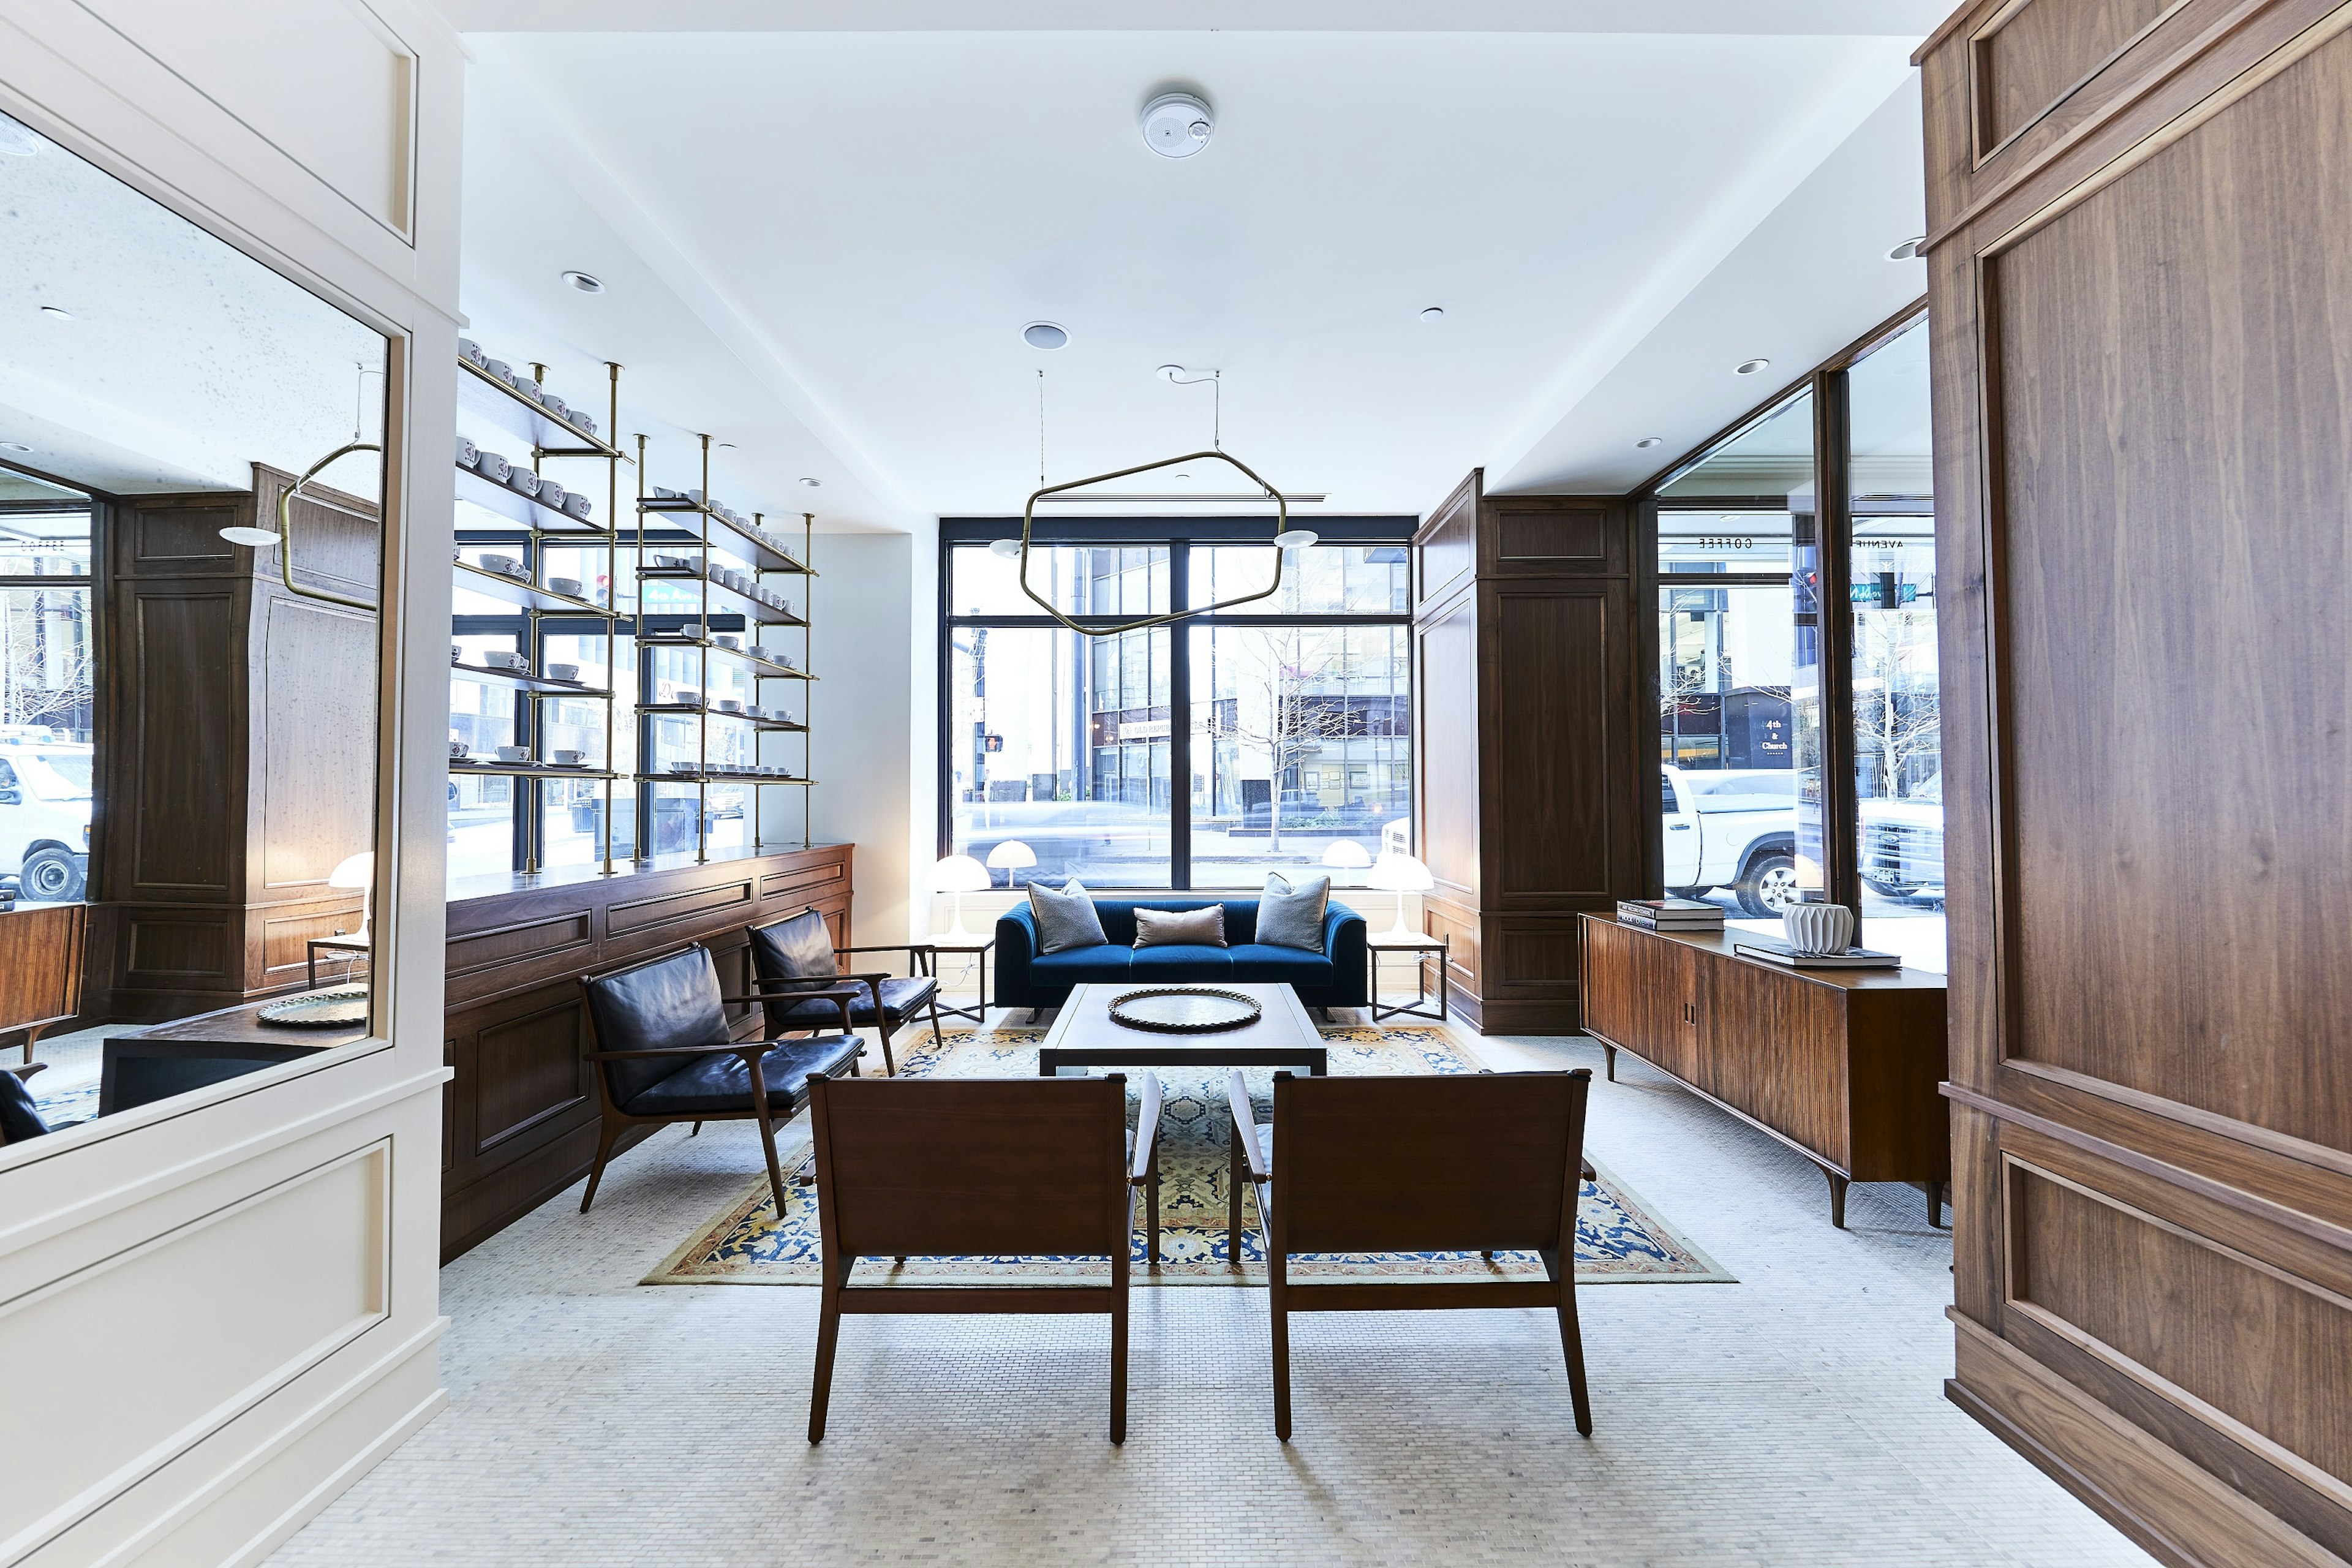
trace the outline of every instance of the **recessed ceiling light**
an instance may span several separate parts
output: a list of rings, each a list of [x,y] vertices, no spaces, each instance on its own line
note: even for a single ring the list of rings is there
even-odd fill
[[[75,319],[71,312],[58,307],[45,305],[39,308],[42,314],[54,320],[69,322]]]
[[[1038,320],[1024,326],[1022,334],[1024,341],[1033,347],[1041,350],[1056,350],[1065,346],[1070,338],[1067,331],[1057,323]]]
[[[588,273],[574,269],[562,272],[562,279],[577,290],[589,294],[597,294],[604,291],[605,286],[601,279]]]
[[[1771,362],[1765,358],[1755,358],[1741,363],[1735,367],[1735,374],[1741,375],[1750,375],[1769,368]]]
[[[817,478],[811,476],[803,476],[799,481],[803,486],[813,489],[821,487],[822,481]]]
[[[1141,130],[1148,147],[1163,156],[1178,160],[1192,156],[1206,146],[1213,132],[1213,113],[1207,102],[1190,93],[1171,92],[1154,97],[1142,110]]]
[[[1432,306],[1420,311],[1420,319],[1426,322],[1435,322],[1443,320],[1445,313],[1442,307]]]
[[[1888,252],[1888,260],[1902,261],[1922,258],[1927,237],[1921,236],[1905,240]]]
[[[1662,444],[1662,437],[1652,436],[1641,438],[1634,444],[1637,449],[1650,449]]]
[[[0,155],[34,156],[42,149],[42,141],[35,132],[11,120],[0,116]]]
[[[0,442],[0,449],[16,453],[30,453],[33,449],[30,446],[15,442]]]

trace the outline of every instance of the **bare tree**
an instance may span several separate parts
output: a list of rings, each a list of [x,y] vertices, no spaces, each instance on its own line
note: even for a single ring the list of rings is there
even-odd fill
[[[1918,655],[1933,656],[1937,642],[1933,611],[1916,608],[1867,612],[1855,616],[1855,672],[1854,710],[1857,755],[1874,759],[1881,771],[1884,790],[1889,798],[1901,798],[1911,789],[1910,764],[1916,758],[1940,752],[1939,692],[1932,675],[1921,680],[1916,674]]]
[[[94,666],[87,620],[68,592],[53,595],[37,593],[11,595],[0,601],[0,722],[15,725],[57,726],[78,731],[84,727],[92,690]]]
[[[1284,627],[1227,640],[1220,653],[1237,664],[1233,717],[1219,732],[1266,755],[1270,769],[1269,851],[1281,849],[1283,777],[1291,767],[1317,754],[1327,742],[1344,737],[1349,731],[1349,708],[1345,690],[1344,633],[1331,628]]]

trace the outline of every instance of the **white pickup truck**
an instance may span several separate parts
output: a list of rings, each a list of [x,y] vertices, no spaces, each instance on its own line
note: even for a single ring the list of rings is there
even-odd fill
[[[88,743],[37,740],[14,734],[0,738],[0,886],[13,885],[18,896],[31,902],[70,902],[83,898],[87,883],[92,800],[93,748]]]
[[[1755,918],[1776,918],[1800,897],[1794,858],[1796,844],[1796,774],[1790,770],[1691,770],[1663,766],[1664,883],[1676,896],[1697,898],[1715,888],[1732,889],[1744,913]]]

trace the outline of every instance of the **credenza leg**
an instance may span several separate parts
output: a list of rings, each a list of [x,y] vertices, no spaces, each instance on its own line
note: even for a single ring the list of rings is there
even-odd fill
[[[1925,1183],[1928,1220],[1932,1228],[1943,1228],[1942,1212],[1945,1203],[1946,1184],[1939,1179]]]
[[[1614,1046],[1604,1043],[1605,1067],[1605,1077],[1610,1081],[1615,1081],[1615,1067],[1617,1049]]]
[[[1845,1206],[1849,1178],[1824,1168],[1823,1173],[1829,1184],[1831,1194],[1831,1217],[1833,1227],[1845,1228]]]

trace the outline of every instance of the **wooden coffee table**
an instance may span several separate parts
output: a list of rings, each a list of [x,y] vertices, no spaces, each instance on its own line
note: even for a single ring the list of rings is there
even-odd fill
[[[1156,988],[1147,984],[1087,984],[1076,986],[1050,1029],[1039,1053],[1040,1076],[1057,1076],[1063,1068],[1150,1066],[1163,1067],[1273,1066],[1303,1068],[1315,1077],[1328,1073],[1328,1047],[1289,984],[1279,983],[1222,983],[1206,988],[1246,994],[1260,1004],[1261,1016],[1247,1027],[1202,1035],[1159,1034],[1130,1028],[1109,1019],[1108,1010],[1115,999],[1134,990]]]

